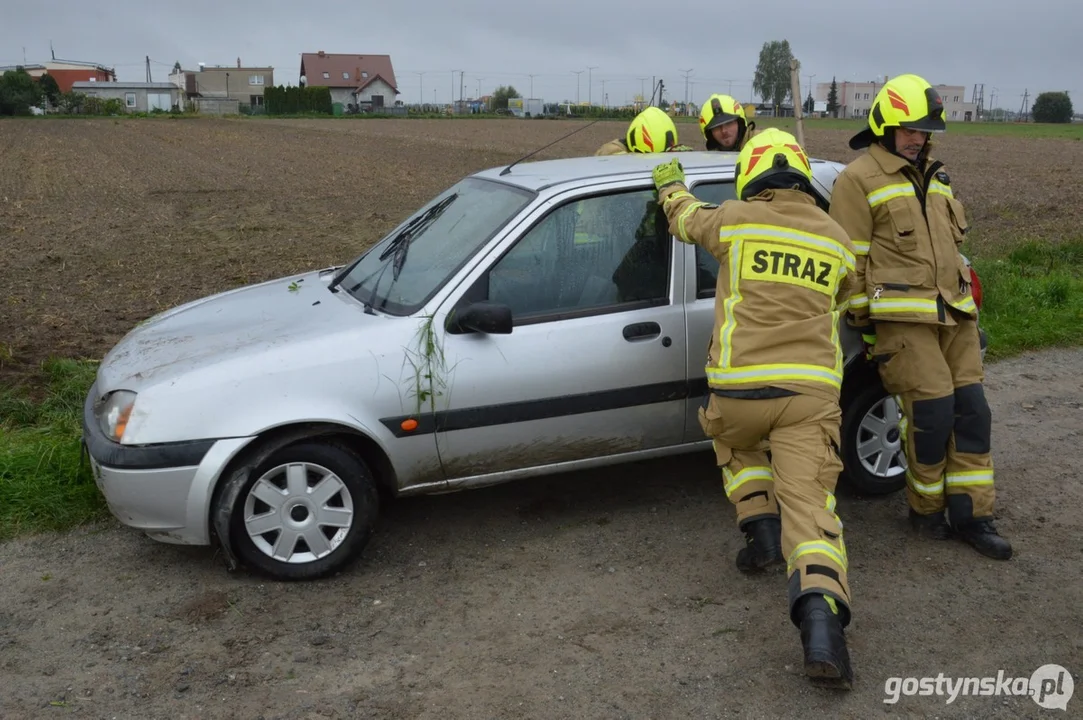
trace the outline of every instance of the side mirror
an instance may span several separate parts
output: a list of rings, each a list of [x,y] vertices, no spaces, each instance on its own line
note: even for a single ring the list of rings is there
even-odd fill
[[[449,320],[448,331],[453,333],[476,332],[491,334],[510,334],[513,328],[512,311],[507,305],[487,302],[474,302],[455,312]]]

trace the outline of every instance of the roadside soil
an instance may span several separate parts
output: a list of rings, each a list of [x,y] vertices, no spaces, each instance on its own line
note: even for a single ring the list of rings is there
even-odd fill
[[[330,580],[282,585],[246,573],[228,574],[212,550],[162,545],[113,523],[7,542],[0,550],[0,717],[170,718],[641,718],[877,716],[1007,718],[1053,716],[1028,697],[906,697],[886,705],[885,682],[892,677],[1026,677],[1047,662],[1062,665],[1083,683],[1083,485],[1079,482],[1083,453],[1083,350],[1050,350],[990,365],[986,388],[993,408],[999,526],[1017,552],[1009,563],[986,560],[959,542],[918,541],[907,534],[905,498],[839,498],[850,556],[855,618],[848,634],[857,680],[853,691],[842,695],[810,687],[802,676],[799,637],[787,619],[783,575],[743,578],[732,563],[741,541],[710,456],[632,465],[391,504],[359,563]],[[1069,717],[1083,715],[1083,698],[1078,691],[1067,707]]]

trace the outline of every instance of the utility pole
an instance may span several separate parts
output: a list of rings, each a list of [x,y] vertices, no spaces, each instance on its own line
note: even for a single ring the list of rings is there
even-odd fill
[[[1020,116],[1026,123],[1029,112],[1027,106],[1027,99],[1029,95],[1029,90],[1025,89],[1021,106],[1020,112]]]
[[[423,76],[426,72],[414,72],[419,75],[419,105],[424,105],[423,80]]]
[[[605,100],[606,96],[605,91],[605,82],[607,82],[603,79],[602,78],[601,83],[603,99],[603,107],[607,107],[607,101]]]
[[[460,92],[459,101],[461,105],[463,98],[464,70],[460,70]]]
[[[577,77],[577,84],[576,105],[578,106],[580,102],[580,76],[583,71],[572,71]]]
[[[146,82],[152,82],[151,69],[150,64],[149,55],[145,56],[146,68]]]
[[[529,75],[530,81],[530,99],[534,99],[533,86],[533,78],[535,77],[534,73]]]
[[[454,70],[454,68],[451,72],[451,93],[449,96],[449,102],[453,107],[453,111],[457,111],[457,108],[454,108],[455,104],[454,95],[454,76],[456,72],[461,72],[458,70]]]
[[[588,105],[592,105],[592,83],[591,72],[593,69],[597,69],[597,66],[588,66],[587,70],[588,72]]]
[[[688,103],[689,81],[689,77],[693,70],[692,68],[687,70],[679,70],[684,74],[685,78],[685,90],[683,111],[682,114],[687,115]]]
[[[477,98],[480,102],[481,96],[481,81],[485,79],[481,77],[477,78],[477,85],[478,89],[477,94]]]

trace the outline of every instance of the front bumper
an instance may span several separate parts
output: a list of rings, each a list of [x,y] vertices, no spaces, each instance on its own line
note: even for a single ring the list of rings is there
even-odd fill
[[[112,514],[124,525],[143,531],[156,540],[175,544],[210,545],[209,519],[210,505],[214,487],[229,463],[253,438],[204,439],[192,441],[138,446],[123,445],[112,441],[101,431],[93,410],[97,389],[96,383],[86,398],[83,417],[83,443],[89,457],[94,479]]]

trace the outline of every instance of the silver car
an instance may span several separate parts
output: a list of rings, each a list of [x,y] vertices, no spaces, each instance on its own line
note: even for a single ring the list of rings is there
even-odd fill
[[[279,579],[312,579],[336,570],[361,553],[377,520],[381,492],[404,496],[466,489],[567,470],[709,450],[695,413],[707,391],[704,362],[713,320],[718,262],[704,250],[674,240],[655,201],[651,173],[658,156],[627,155],[532,162],[478,172],[451,186],[351,264],[239,288],[176,307],[139,324],[105,356],[84,408],[84,439],[98,485],[117,519],[163,542],[221,546],[231,568],[243,565]],[[905,463],[899,444],[899,410],[864,359],[859,335],[840,323],[846,362],[843,402],[844,485],[864,494],[886,494],[903,488]],[[734,154],[691,152],[680,155],[692,193],[715,204],[733,196]],[[826,202],[841,164],[814,161],[815,187]]]

